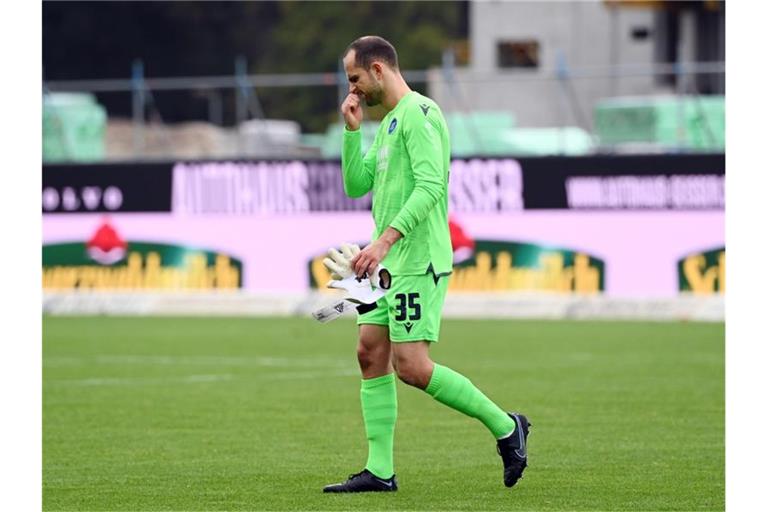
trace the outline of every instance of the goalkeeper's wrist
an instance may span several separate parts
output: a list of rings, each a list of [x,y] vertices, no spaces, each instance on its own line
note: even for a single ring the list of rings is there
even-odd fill
[[[403,235],[398,231],[390,226],[381,235],[378,240],[386,244],[388,248],[391,248]]]

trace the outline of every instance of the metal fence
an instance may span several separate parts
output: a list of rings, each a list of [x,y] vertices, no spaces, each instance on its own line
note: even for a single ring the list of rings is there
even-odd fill
[[[282,145],[271,143],[267,132],[261,133],[262,148],[254,153],[243,138],[249,136],[236,128],[248,121],[262,122],[269,117],[262,107],[256,89],[294,87],[337,87],[340,102],[346,94],[348,86],[341,64],[336,72],[279,74],[247,74],[247,61],[238,57],[234,64],[234,73],[230,75],[154,78],[145,76],[143,62],[138,60],[133,63],[130,78],[119,79],[43,81],[43,94],[63,92],[112,93],[130,95],[132,108],[129,149],[118,155],[106,154],[105,159],[126,159],[139,160],[184,158],[183,154],[169,136],[171,127],[163,123],[161,116],[155,116],[155,125],[159,123],[161,143],[151,152],[147,146],[147,139],[158,126],[148,126],[146,113],[148,105],[156,104],[152,92],[167,91],[200,91],[208,100],[208,114],[206,122],[220,131],[229,142],[221,144],[218,150],[195,155],[199,157],[226,157],[231,158],[252,156],[301,157],[312,156],[316,151],[304,145]],[[449,92],[459,90],[461,85],[508,81],[516,83],[535,82],[554,84],[559,97],[555,99],[563,110],[573,113],[578,125],[594,136],[594,130],[586,120],[585,109],[574,85],[584,81],[604,80],[611,81],[631,77],[674,77],[674,95],[680,98],[687,96],[698,97],[695,77],[706,75],[720,77],[724,88],[725,62],[712,62],[633,65],[629,64],[607,67],[592,67],[570,68],[562,62],[550,69],[543,69],[535,74],[507,74],[475,72],[458,76],[450,53],[445,53],[442,68],[431,70],[403,70],[406,81],[413,84],[424,84],[435,78],[435,70]],[[222,128],[224,95],[226,91],[234,91],[236,127]],[[677,123],[681,150],[685,132],[682,106]],[[471,110],[471,105],[461,99],[467,110]],[[611,151],[610,147],[602,146],[601,151]],[[128,130],[123,130],[124,139]]]

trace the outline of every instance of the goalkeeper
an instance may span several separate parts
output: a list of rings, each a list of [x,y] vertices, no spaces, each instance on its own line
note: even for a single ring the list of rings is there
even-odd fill
[[[503,464],[503,482],[509,488],[517,482],[527,464],[526,444],[529,424],[525,416],[503,411],[464,376],[429,359],[429,345],[438,341],[442,309],[452,269],[452,254],[447,217],[450,146],[446,122],[437,104],[430,99],[410,89],[400,73],[395,49],[388,41],[376,36],[365,36],[351,43],[342,56],[350,91],[340,108],[346,124],[343,136],[342,168],[345,191],[350,197],[360,197],[373,190],[372,210],[375,226],[371,244],[350,259],[350,265],[357,277],[372,273],[381,263],[392,275],[391,288],[372,310],[358,315],[359,335],[357,354],[362,375],[361,403],[368,444],[368,458],[364,469],[342,483],[326,486],[323,492],[397,491],[393,461],[393,441],[397,410],[395,373],[405,383],[423,390],[438,401],[466,415],[480,420],[494,436]],[[387,113],[380,124],[372,147],[362,156],[360,130],[363,99],[368,106],[381,105]]]

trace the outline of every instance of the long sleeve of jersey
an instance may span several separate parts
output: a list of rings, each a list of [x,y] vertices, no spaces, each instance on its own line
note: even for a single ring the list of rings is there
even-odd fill
[[[411,109],[404,124],[409,128],[404,132],[405,147],[411,161],[414,183],[414,189],[390,225],[405,236],[424,220],[444,195],[447,187],[447,177],[444,170],[443,161],[443,151],[440,134],[428,117],[424,115],[417,109]]]
[[[361,128],[352,132],[345,128],[343,136],[342,159],[342,169],[344,189],[346,194],[350,197],[355,198],[363,196],[373,188],[375,171],[377,146],[375,142],[364,157],[361,150],[362,139]]]

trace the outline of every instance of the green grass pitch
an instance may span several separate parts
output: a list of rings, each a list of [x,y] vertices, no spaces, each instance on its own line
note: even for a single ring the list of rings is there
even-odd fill
[[[399,415],[395,442],[395,467],[400,486],[398,493],[363,495],[323,495],[320,488],[362,468],[367,452],[359,404],[359,378],[355,361],[356,327],[348,319],[322,325],[308,319],[43,317],[43,503],[46,510],[724,510],[724,324],[684,323],[444,320],[441,340],[432,350],[433,359],[465,374],[501,407],[526,413],[533,424],[529,441],[529,467],[517,487],[505,489],[494,441],[480,422],[446,408],[421,391],[398,382]]]

